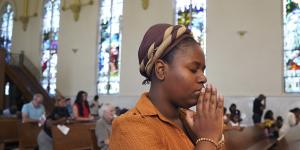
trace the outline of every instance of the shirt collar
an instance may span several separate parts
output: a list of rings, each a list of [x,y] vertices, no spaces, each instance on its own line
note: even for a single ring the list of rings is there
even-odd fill
[[[174,125],[174,123],[168,119],[163,115],[159,112],[159,111],[153,104],[149,98],[149,93],[147,92],[145,93],[143,93],[136,105],[137,110],[139,111],[141,115],[145,117],[148,116],[158,116],[161,120],[169,123],[173,125]]]

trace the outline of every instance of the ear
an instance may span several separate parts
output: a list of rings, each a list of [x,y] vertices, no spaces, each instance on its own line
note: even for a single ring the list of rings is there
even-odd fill
[[[167,64],[162,60],[160,59],[155,62],[154,72],[156,76],[157,79],[162,81],[163,80],[165,79],[166,74]]]

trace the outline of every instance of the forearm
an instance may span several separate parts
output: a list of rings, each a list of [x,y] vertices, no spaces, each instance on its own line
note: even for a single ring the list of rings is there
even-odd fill
[[[24,123],[38,123],[39,121],[39,120],[27,118],[23,118],[22,121]]]

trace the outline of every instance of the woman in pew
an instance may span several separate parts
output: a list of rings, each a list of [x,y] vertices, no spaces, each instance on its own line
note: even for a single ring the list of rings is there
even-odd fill
[[[133,109],[117,118],[113,123],[111,136],[109,146],[109,150],[137,150],[139,149],[156,150],[160,149],[185,150],[199,149],[204,150],[214,150],[222,148],[224,142],[222,137],[223,127],[223,97],[217,95],[217,89],[211,85],[203,87],[207,80],[204,74],[205,66],[205,58],[200,46],[194,39],[189,29],[184,26],[177,25],[175,26],[167,24],[158,24],[153,26],[146,32],[140,46],[138,54],[140,69],[140,73],[147,79],[142,83],[151,83],[149,92],[143,94]],[[197,110],[196,112],[189,110],[191,106],[196,106]]]
[[[87,100],[87,96],[88,96],[87,92],[83,91],[79,91],[77,94],[73,107],[73,116],[76,121],[90,121],[94,119],[94,118],[90,113],[89,105]]]
[[[57,97],[56,99],[55,106],[52,112],[47,118],[42,130],[39,133],[37,141],[38,141],[39,150],[51,150],[53,149],[52,142],[52,138],[51,127],[56,125],[58,124],[62,124],[66,123],[70,116],[66,107],[66,103],[65,99],[61,97]]]

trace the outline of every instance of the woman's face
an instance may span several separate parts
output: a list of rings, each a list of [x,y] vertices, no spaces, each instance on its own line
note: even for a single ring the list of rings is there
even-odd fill
[[[205,66],[206,68],[204,54],[201,49],[199,45],[194,44],[192,45],[184,45],[177,49],[173,57],[172,61],[168,64],[166,68],[166,75],[163,86],[173,104],[180,107],[187,108],[191,107],[197,104],[197,101],[200,94],[201,88],[203,88],[207,80],[204,74]]]
[[[82,95],[82,100],[85,101],[87,100],[87,95],[88,94],[84,93]]]

